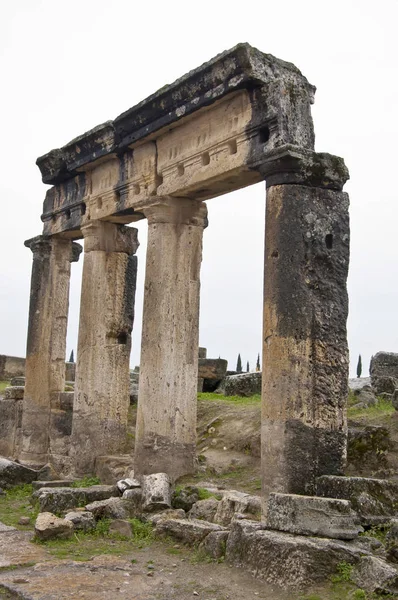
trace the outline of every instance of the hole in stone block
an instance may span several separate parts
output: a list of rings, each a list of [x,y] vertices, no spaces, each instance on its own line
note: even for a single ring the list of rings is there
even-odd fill
[[[269,140],[270,136],[270,131],[268,127],[266,126],[262,128],[261,128],[259,132],[259,137],[261,145],[262,144],[266,143]]]
[[[333,234],[328,234],[325,236],[325,240],[326,248],[328,249],[332,249],[333,245]]]
[[[118,334],[117,339],[118,344],[123,344],[124,346],[127,342],[128,337],[126,332],[122,332]]]
[[[185,170],[184,165],[178,165],[177,170],[178,175],[181,176],[184,174]]]
[[[134,184],[133,187],[133,191],[135,195],[138,195],[140,192],[140,185],[138,184]]]
[[[68,208],[65,212],[65,216],[67,220],[68,218],[68,221],[71,217],[71,212]]]
[[[102,198],[100,197],[98,198],[97,199],[97,208],[100,209],[102,208],[103,204]]]
[[[210,162],[210,156],[208,152],[204,152],[206,153],[202,154],[201,161],[202,159],[202,165],[205,166],[209,164]]]
[[[271,257],[276,258],[280,257],[279,256],[279,252],[276,250],[274,250],[271,255]]]
[[[238,153],[237,152],[237,144],[236,140],[231,140],[228,144],[229,148],[230,155]]]
[[[86,211],[86,205],[87,204],[83,203],[81,205],[81,215],[85,215]]]
[[[156,186],[159,186],[163,184],[163,178],[162,174],[157,174],[155,177],[155,182]]]

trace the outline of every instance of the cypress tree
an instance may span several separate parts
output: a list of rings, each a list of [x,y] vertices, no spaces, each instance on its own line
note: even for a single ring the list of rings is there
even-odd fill
[[[69,360],[70,363],[74,363],[74,352],[72,349]]]
[[[236,371],[238,373],[242,373],[242,365],[240,352],[238,355]]]
[[[357,366],[357,377],[359,378],[361,377],[362,369],[362,361],[360,353],[359,356]]]
[[[247,371],[248,373],[250,369],[249,366],[249,361],[247,361],[246,373]]]
[[[260,356],[258,353],[258,356],[256,366],[256,371],[260,371],[261,370],[260,363]]]

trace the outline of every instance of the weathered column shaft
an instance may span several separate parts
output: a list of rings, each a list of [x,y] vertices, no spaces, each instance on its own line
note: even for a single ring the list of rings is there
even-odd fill
[[[267,190],[265,253],[262,436],[262,456],[263,490],[266,499],[270,492],[313,494],[316,476],[341,473],[344,465],[346,450],[346,420],[345,411],[348,388],[348,351],[346,333],[348,302],[346,287],[349,259],[349,234],[348,195],[343,192],[300,185],[275,185]]]
[[[172,479],[194,471],[196,452],[196,422],[200,280],[203,229],[207,224],[207,208],[204,203],[189,200],[167,198],[158,200],[144,211],[148,219],[148,238],[140,371],[138,410],[136,433],[135,468],[137,473],[167,472]]]
[[[75,392],[70,456],[75,474],[93,473],[96,456],[117,453],[125,451],[126,441],[127,416],[129,404],[129,361],[131,346],[131,333],[133,325],[137,264],[135,253],[138,246],[136,229],[116,225],[107,222],[93,221],[82,228],[85,242],[76,373]]]
[[[45,464],[48,458],[49,442],[49,425],[51,409],[51,398],[54,393],[63,391],[65,384],[65,362],[66,340],[69,300],[70,263],[77,260],[81,251],[81,246],[68,240],[39,236],[24,243],[33,251],[33,260],[30,301],[26,364],[26,380],[23,407],[21,448],[20,459],[33,465]]]

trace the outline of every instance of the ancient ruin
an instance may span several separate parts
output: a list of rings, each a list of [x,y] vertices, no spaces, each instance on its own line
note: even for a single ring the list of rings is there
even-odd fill
[[[33,252],[31,299],[19,459],[35,468],[55,460],[76,475],[92,472],[96,457],[123,451],[129,400],[129,358],[134,315],[137,231],[127,225],[146,218],[149,224],[135,455],[135,475],[166,472],[172,480],[195,470],[200,276],[203,230],[208,226],[206,200],[263,180],[266,187],[262,425],[262,473],[264,498],[272,492],[313,494],[317,476],[342,474],[346,451],[346,404],[348,373],[348,356],[346,336],[347,298],[346,285],[349,257],[348,195],[341,190],[349,175],[342,158],[314,151],[314,134],[311,110],[315,89],[295,66],[242,43],[162,89],[114,119],[96,127],[37,160],[44,183],[52,186],[46,193],[42,217],[43,234],[25,243]],[[56,434],[65,382],[64,371],[70,264],[79,257],[82,248],[74,241],[84,238],[84,261],[75,389],[70,447],[57,446]]]

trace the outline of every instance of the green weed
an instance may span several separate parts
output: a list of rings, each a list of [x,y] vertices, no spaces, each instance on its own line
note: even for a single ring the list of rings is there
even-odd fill
[[[352,565],[346,562],[342,562],[337,565],[337,574],[332,576],[331,579],[332,583],[349,582],[351,581],[352,567],[353,569]]]
[[[253,405],[261,403],[261,395],[254,395],[249,397],[233,396],[225,396],[221,394],[211,393],[198,393],[198,401],[206,400],[215,401],[219,401],[233,404],[244,405]]]
[[[95,476],[87,476],[83,478],[78,480],[77,480],[72,483],[71,487],[75,488],[79,488],[83,487],[83,488],[101,484],[101,482],[99,478]]]

